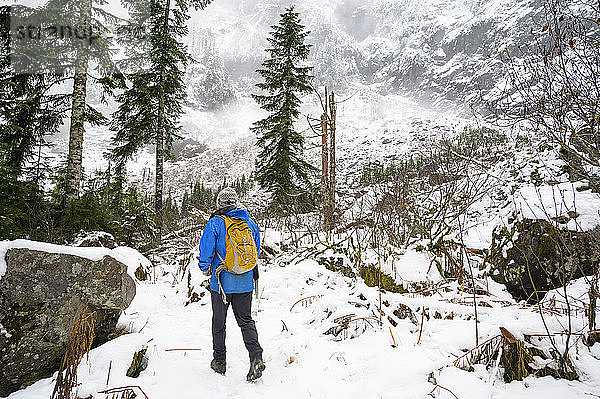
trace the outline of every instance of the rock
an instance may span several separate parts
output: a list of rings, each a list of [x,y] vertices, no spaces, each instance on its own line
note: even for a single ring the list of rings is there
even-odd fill
[[[68,341],[72,320],[77,311],[87,302],[89,311],[96,311],[94,346],[106,342],[114,331],[122,310],[128,307],[135,295],[135,283],[127,273],[127,266],[108,256],[96,261],[72,255],[50,253],[20,248],[12,248],[7,251],[5,258],[7,266],[6,274],[0,279],[0,323],[8,334],[0,334],[0,397],[8,396],[12,392],[25,387],[42,378],[50,377],[58,369]]]
[[[73,245],[79,247],[103,247],[113,249],[118,246],[116,241],[113,235],[109,233],[100,231],[94,231],[92,232],[84,232],[79,234],[74,240]]]
[[[550,350],[551,356],[542,348],[527,342],[516,339],[512,333],[501,326],[501,331],[504,338],[503,349],[500,364],[503,371],[503,379],[505,383],[509,383],[515,380],[520,381],[530,375],[534,375],[538,377],[551,376],[555,378],[561,378],[569,380],[575,380],[579,379],[577,371],[569,357],[564,358],[562,355]]]
[[[418,325],[417,319],[416,318],[411,308],[404,304],[399,304],[399,305],[398,309],[393,311],[394,316],[395,316],[399,319],[403,320],[408,318],[414,325]]]
[[[547,291],[559,287],[570,280],[594,273],[594,266],[600,261],[600,255],[594,250],[592,232],[577,232],[564,229],[557,229],[547,221],[526,219],[515,222],[510,231],[505,227],[495,230],[492,236],[492,243],[487,260],[492,264],[490,275],[493,280],[505,285],[513,297],[518,300],[526,300],[532,303],[542,299]]]
[[[180,160],[193,158],[205,152],[208,148],[205,144],[195,140],[191,138],[186,138],[182,140],[177,140],[173,142],[172,152],[176,159]]]
[[[354,278],[355,274],[352,269],[352,268],[348,263],[346,257],[342,255],[337,254],[333,256],[322,256],[317,258],[317,262],[321,265],[326,267],[329,270],[342,273],[343,276]]]
[[[595,331],[590,333],[586,336],[584,341],[587,346],[590,347],[597,343],[600,343],[600,331]]]
[[[141,264],[135,271],[134,276],[140,281],[144,281],[149,280],[150,277],[150,273],[147,271],[145,269]]]
[[[138,378],[142,371],[143,371],[147,368],[148,364],[148,359],[146,355],[147,346],[134,354],[132,362],[129,368],[126,373],[126,376],[133,378]]]

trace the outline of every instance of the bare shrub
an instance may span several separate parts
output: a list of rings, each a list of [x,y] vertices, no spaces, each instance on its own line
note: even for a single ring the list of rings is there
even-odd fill
[[[505,85],[500,93],[489,98],[488,105],[494,113],[499,124],[523,127],[539,133],[558,145],[574,176],[587,177],[598,192],[598,178],[592,169],[600,167],[600,3],[596,0],[544,0],[542,13],[539,19],[534,21],[531,31],[531,43],[515,48],[509,48],[505,57]]]
[[[71,399],[75,397],[72,391],[77,384],[77,370],[82,357],[90,350],[94,337],[94,329],[96,318],[95,312],[90,312],[86,304],[82,309],[77,312],[73,320],[68,344],[61,365],[51,399]]]

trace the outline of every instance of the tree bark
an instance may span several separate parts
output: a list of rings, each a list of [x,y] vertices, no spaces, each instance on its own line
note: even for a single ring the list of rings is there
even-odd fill
[[[328,197],[329,185],[328,178],[329,174],[328,159],[329,155],[328,144],[328,139],[327,104],[326,100],[324,104],[325,108],[321,118],[322,151],[322,166],[321,189],[321,198],[323,214],[323,223],[326,232],[329,228]],[[324,90],[327,94],[327,89]]]
[[[155,209],[158,227],[158,241],[161,241],[162,228],[163,194],[164,177],[163,175],[164,153],[165,119],[165,66],[161,65],[159,85],[159,98],[158,121],[156,136],[156,163],[155,186]],[[163,25],[163,35],[168,35],[168,24],[170,9],[170,0],[166,0]]]
[[[157,218],[159,231],[159,242],[160,240],[160,233],[162,230],[162,210],[163,206],[162,202],[164,179],[163,173],[164,155],[164,93],[159,98],[158,123],[158,127],[156,137],[156,162],[155,185],[155,210]]]
[[[335,208],[335,199],[336,171],[336,158],[335,154],[336,146],[336,108],[334,94],[335,93],[331,92],[329,101],[330,101],[329,111],[330,115],[329,120],[330,140],[330,144],[329,148],[330,152],[330,164],[329,168],[330,176],[329,180],[330,188],[330,197],[329,199],[330,203],[329,207],[330,209],[330,213],[331,223],[333,223],[333,216]]]
[[[589,291],[588,291],[590,303],[589,304],[589,331],[591,332],[595,331],[596,327],[596,307],[598,295],[598,287],[597,282],[593,281],[590,285]]]
[[[84,137],[84,132],[87,80],[88,56],[83,43],[78,43],[79,47],[75,64],[75,72],[73,84],[71,118],[69,138],[69,149],[67,161],[66,192],[66,200],[68,201],[78,197],[82,176],[82,156]],[[89,32],[92,0],[84,0],[81,4],[80,18],[81,28],[84,32]]]

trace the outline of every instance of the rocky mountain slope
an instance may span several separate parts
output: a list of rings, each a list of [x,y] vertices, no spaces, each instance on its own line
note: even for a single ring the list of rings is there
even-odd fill
[[[308,40],[313,46],[310,61],[313,66],[317,85],[327,85],[336,90],[351,92],[356,84],[372,85],[380,93],[403,91],[417,98],[434,102],[466,104],[476,101],[481,90],[485,92],[494,87],[500,76],[501,69],[500,54],[528,42],[533,19],[539,11],[540,2],[535,0],[377,0],[361,1],[335,0],[326,3],[312,0],[298,2],[265,0],[241,1],[228,0],[215,2],[192,18],[189,46],[195,56],[200,59],[207,53],[221,57],[227,77],[242,94],[251,89],[248,84],[256,79],[254,71],[263,59],[268,31],[285,7],[294,3],[310,33]]]
[[[335,90],[339,101],[338,128],[340,163],[346,158],[353,161],[342,167],[350,168],[384,158],[390,161],[428,141],[427,137],[452,134],[468,124],[475,124],[468,106],[498,83],[501,73],[500,53],[517,44],[527,42],[532,17],[539,12],[539,0],[459,0],[370,0],[365,2],[336,0],[329,2],[307,0],[296,2],[296,9],[311,33],[308,39],[313,46],[309,62],[314,66],[315,88],[326,85]],[[166,164],[167,190],[177,193],[194,180],[201,180],[208,186],[221,183],[223,179],[251,173],[254,163],[254,136],[248,128],[264,115],[251,98],[258,77],[255,72],[265,56],[266,40],[271,25],[277,23],[280,13],[293,2],[286,0],[220,0],[212,3],[207,9],[193,13],[186,43],[197,62],[189,68],[186,79],[188,87],[188,106],[182,121],[185,140],[177,145],[177,161]],[[105,127],[88,127],[84,149],[84,167],[88,176],[108,165],[104,155],[110,148],[111,132]],[[154,158],[153,150],[150,146],[128,165],[131,178],[151,193]],[[318,117],[321,113],[316,95],[306,95],[302,118],[296,126],[309,137],[309,149],[314,143],[304,115]],[[53,139],[54,146],[48,154],[51,164],[64,161],[67,150],[67,129]],[[100,107],[107,116],[115,109],[110,103]],[[318,164],[318,154],[313,150],[309,155]]]

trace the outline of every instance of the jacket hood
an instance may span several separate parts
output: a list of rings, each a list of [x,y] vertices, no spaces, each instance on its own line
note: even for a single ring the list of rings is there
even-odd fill
[[[249,221],[250,217],[248,210],[244,209],[235,209],[228,211],[226,214],[229,216],[238,218],[247,221]]]

